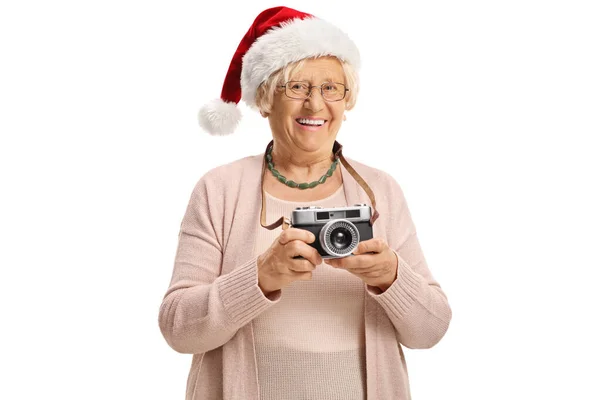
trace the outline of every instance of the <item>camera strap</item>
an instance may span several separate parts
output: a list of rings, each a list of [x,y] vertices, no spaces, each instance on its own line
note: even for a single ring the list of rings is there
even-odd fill
[[[347,169],[350,174],[359,184],[367,194],[370,200],[372,209],[372,215],[370,221],[370,225],[372,226],[379,216],[379,214],[376,209],[376,200],[373,192],[366,182],[347,161],[342,154],[342,145],[335,140],[333,148],[334,156],[339,158],[343,166]],[[263,158],[261,178],[262,203],[261,208],[261,226],[269,230],[273,230],[281,225],[284,230],[290,228],[291,222],[289,218],[285,216],[283,216],[273,223],[268,225],[266,223],[266,219],[265,202],[266,204],[264,185],[264,180],[266,169],[266,157]],[[267,151],[274,141],[271,141],[267,146],[265,152],[265,156]]]

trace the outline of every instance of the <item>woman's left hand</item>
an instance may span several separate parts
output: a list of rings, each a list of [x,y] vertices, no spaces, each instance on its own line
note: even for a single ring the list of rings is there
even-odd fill
[[[345,269],[363,280],[367,285],[378,287],[383,291],[387,290],[396,279],[398,262],[396,254],[382,238],[374,238],[359,243],[352,256],[334,259],[325,259],[324,262],[333,267]]]

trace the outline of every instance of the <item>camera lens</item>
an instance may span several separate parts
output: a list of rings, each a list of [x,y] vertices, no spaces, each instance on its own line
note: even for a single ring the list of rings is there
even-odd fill
[[[336,249],[342,250],[346,248],[351,245],[352,241],[352,235],[347,228],[343,227],[340,227],[333,229],[330,235],[330,241]]]
[[[331,256],[338,257],[344,257],[348,256],[354,251],[360,240],[358,228],[351,222],[345,219],[336,219],[328,222],[323,226],[319,233],[319,239],[321,246],[325,252]]]

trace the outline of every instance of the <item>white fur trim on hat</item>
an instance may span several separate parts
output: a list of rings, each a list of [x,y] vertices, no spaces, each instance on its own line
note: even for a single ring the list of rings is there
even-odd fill
[[[198,114],[199,123],[202,128],[212,135],[227,135],[233,133],[235,129],[242,117],[241,111],[237,107],[236,103],[232,102],[225,102],[220,98],[211,101],[202,107]]]
[[[315,18],[297,19],[283,23],[264,34],[255,41],[243,57],[241,78],[242,98],[250,107],[256,108],[255,99],[258,86],[263,82],[274,72],[293,62],[312,57],[327,56],[334,56],[350,64],[358,71],[360,64],[360,57],[358,49],[352,40],[345,33],[335,26],[323,20]]]

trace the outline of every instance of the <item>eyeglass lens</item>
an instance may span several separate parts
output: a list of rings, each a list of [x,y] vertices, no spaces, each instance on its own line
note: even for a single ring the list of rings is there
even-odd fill
[[[305,99],[310,96],[313,88],[320,88],[323,98],[327,100],[334,101],[343,99],[345,95],[346,89],[345,85],[341,84],[342,83],[326,82],[319,86],[310,86],[307,82],[295,81],[291,81],[286,84],[286,95],[292,98],[299,99]]]

